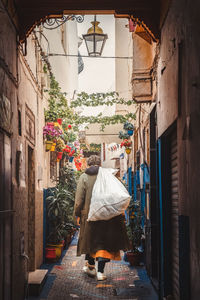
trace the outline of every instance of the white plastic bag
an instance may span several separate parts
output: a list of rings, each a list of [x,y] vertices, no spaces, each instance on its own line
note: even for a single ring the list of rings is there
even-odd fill
[[[128,192],[124,186],[112,173],[111,169],[101,168],[100,166],[98,173],[96,181],[93,188],[92,195],[89,212],[87,221],[109,220],[114,217],[123,213],[128,206],[130,201],[130,196]]]

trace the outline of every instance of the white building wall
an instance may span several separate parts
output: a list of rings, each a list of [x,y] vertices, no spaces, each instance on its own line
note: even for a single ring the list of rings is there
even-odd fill
[[[69,100],[73,98],[74,92],[78,87],[78,57],[66,56],[70,54],[74,55],[78,55],[78,46],[77,25],[76,21],[70,21],[72,20],[66,22],[63,26],[52,30],[46,29],[41,26],[37,34],[40,40],[43,49],[45,49],[45,53],[48,58],[52,68],[52,72],[54,75],[56,80],[58,81],[62,91],[63,92],[67,93],[67,97]],[[61,56],[48,56],[49,53],[54,54],[61,54]]]
[[[115,58],[115,64],[116,72],[115,74],[116,90],[119,94],[119,97],[123,98],[126,100],[132,99],[132,86],[131,82],[132,78],[132,61],[131,57],[133,56],[133,45],[132,34],[126,26],[128,24],[128,20],[123,18],[124,19],[117,19],[116,17],[115,22],[115,57],[130,57],[130,59],[125,59]],[[122,105],[117,105],[116,109],[116,113],[120,114],[127,113],[130,109],[130,107]]]

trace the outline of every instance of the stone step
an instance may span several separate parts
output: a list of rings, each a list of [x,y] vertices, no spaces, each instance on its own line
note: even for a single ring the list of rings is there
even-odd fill
[[[37,269],[33,272],[30,272],[28,277],[29,293],[30,296],[37,296],[39,295],[46,280],[47,276],[48,270]]]

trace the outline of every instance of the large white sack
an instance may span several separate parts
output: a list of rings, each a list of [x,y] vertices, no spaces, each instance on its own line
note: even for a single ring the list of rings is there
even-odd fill
[[[112,173],[110,169],[102,168],[100,166],[98,173],[96,181],[93,188],[90,206],[87,222],[88,221],[108,220],[123,213],[128,206],[130,201],[130,196],[128,192],[124,186]]]

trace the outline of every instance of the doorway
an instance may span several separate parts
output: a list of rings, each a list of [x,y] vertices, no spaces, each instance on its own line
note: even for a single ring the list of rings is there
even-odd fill
[[[159,190],[160,212],[160,223],[161,231],[160,235],[161,253],[161,277],[160,281],[161,285],[161,295],[166,297],[171,296],[175,299],[179,299],[180,288],[179,287],[179,218],[178,201],[179,197],[178,190],[178,162],[177,139],[177,130],[176,123],[167,130],[167,131],[159,140]]]

